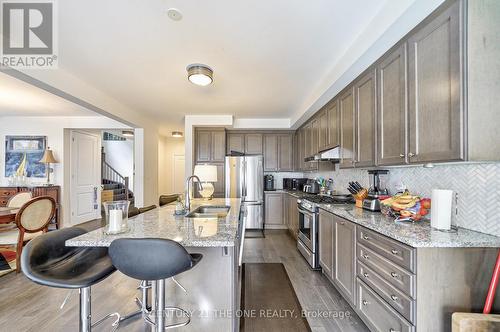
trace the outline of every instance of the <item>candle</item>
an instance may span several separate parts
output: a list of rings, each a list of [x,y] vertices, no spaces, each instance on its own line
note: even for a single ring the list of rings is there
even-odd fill
[[[122,217],[122,210],[110,210],[109,213],[109,232],[119,232],[121,231]]]

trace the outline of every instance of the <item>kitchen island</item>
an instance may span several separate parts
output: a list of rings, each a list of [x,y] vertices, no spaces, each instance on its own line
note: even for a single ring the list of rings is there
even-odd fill
[[[239,331],[239,321],[234,314],[240,307],[240,293],[239,256],[242,249],[242,231],[244,227],[244,222],[240,212],[241,203],[239,199],[214,199],[210,200],[194,199],[191,203],[191,212],[200,206],[229,206],[228,216],[217,218],[187,218],[183,216],[174,216],[175,205],[166,205],[129,219],[130,231],[117,235],[106,235],[102,228],[66,241],[67,246],[108,247],[115,238],[161,238],[173,240],[181,244],[191,253],[203,253],[203,258],[199,264],[191,270],[176,276],[176,280],[186,288],[186,293],[171,280],[167,280],[166,287],[166,306],[179,306],[191,313],[191,321],[187,328],[191,331]]]

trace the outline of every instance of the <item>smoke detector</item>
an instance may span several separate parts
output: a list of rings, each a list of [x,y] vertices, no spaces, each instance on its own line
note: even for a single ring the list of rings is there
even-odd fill
[[[180,21],[183,17],[182,13],[177,9],[175,8],[169,8],[167,11],[167,15],[171,20],[176,21]]]

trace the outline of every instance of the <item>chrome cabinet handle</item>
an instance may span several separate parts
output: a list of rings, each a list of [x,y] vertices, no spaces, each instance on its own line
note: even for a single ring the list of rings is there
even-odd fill
[[[363,235],[363,239],[365,240],[369,240],[369,237],[365,235]]]
[[[340,225],[345,225],[345,221],[340,221]]]
[[[410,158],[416,156],[416,154],[410,152],[408,155]]]
[[[366,254],[365,254],[361,256],[365,259],[369,259],[369,256]]]
[[[397,255],[398,253],[398,251],[394,249],[392,249],[391,252],[392,254]]]
[[[363,299],[362,304],[366,306],[367,305],[369,304],[368,301],[364,300]]]
[[[370,276],[366,273],[363,273],[363,275],[366,279],[367,278]]]
[[[405,158],[405,154],[400,154],[399,157],[401,158]]]
[[[394,272],[392,272],[390,273],[393,278],[397,278],[398,276],[398,274]]]
[[[397,301],[398,299],[398,297],[394,295],[392,295],[390,296],[393,301]]]
[[[396,330],[395,330],[391,328],[390,327],[389,332],[400,332]]]

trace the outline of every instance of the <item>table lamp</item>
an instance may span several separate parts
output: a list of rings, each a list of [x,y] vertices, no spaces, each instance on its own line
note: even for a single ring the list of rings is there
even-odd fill
[[[194,175],[198,176],[202,185],[203,190],[199,191],[201,196],[206,199],[212,199],[213,194],[214,192],[214,188],[213,183],[217,182],[217,166],[211,165],[201,164],[203,165],[195,165],[194,171]]]
[[[39,162],[42,163],[46,164],[47,181],[46,185],[50,185],[50,173],[54,171],[53,170],[50,166],[50,164],[58,163],[58,162],[55,158],[52,151],[48,146]]]

